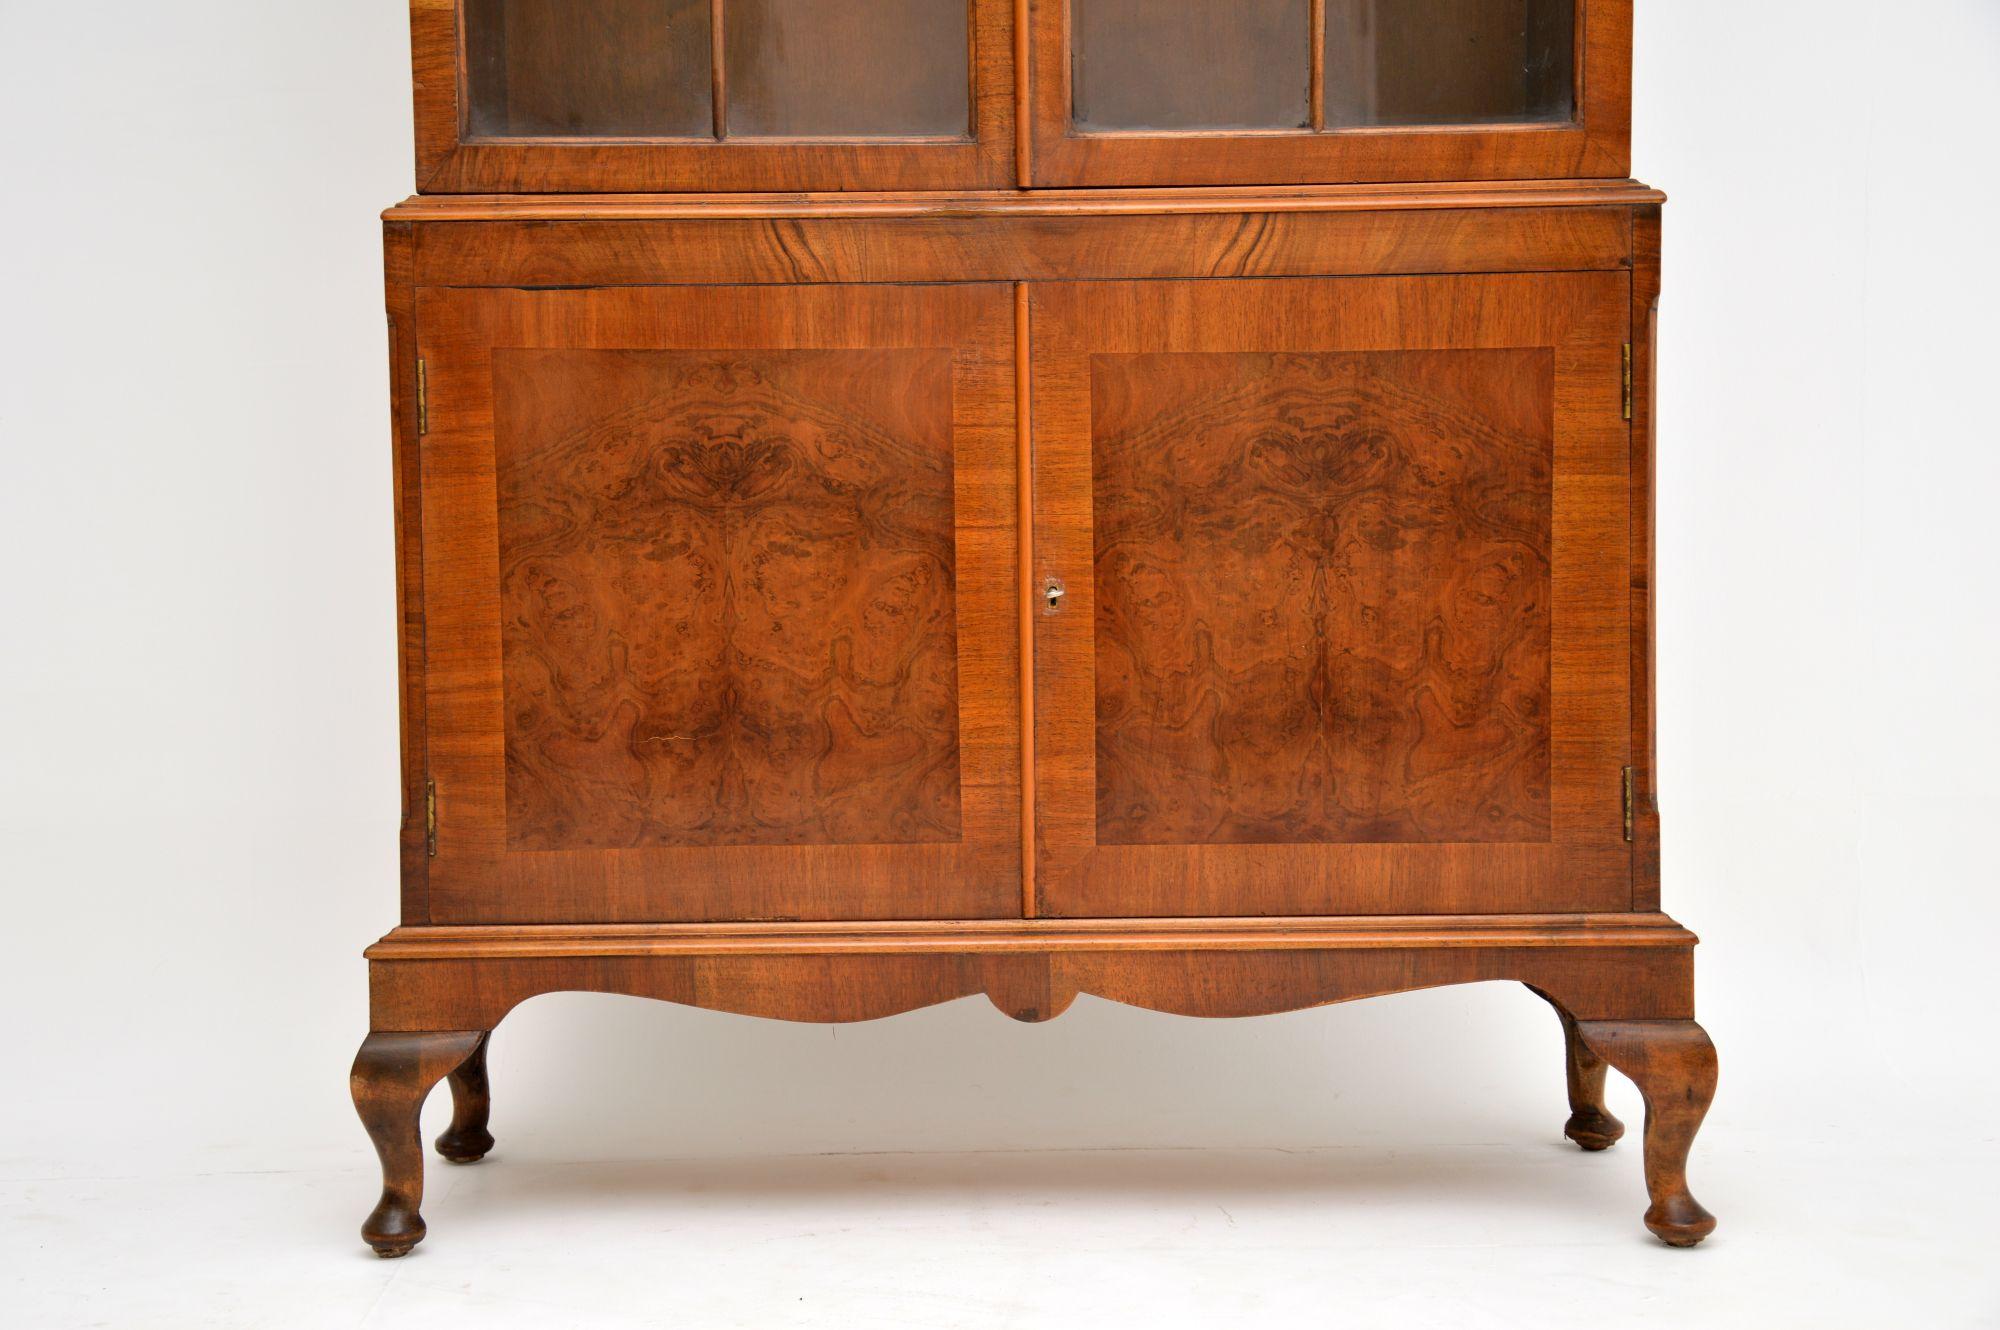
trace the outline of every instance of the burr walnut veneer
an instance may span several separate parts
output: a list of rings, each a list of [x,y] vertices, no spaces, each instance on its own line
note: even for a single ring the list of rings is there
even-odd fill
[[[386,213],[403,722],[402,924],[370,949],[372,1024],[352,1079],[386,1182],[363,1236],[386,1256],[424,1237],[418,1108],[441,1079],[457,1105],[439,1152],[460,1163],[487,1153],[487,1039],[516,1003],[557,990],[616,992],[795,1021],[862,1021],[981,993],[1016,1020],[1050,1020],[1082,993],[1191,1016],[1248,1016],[1445,984],[1511,980],[1554,1006],[1565,1047],[1572,1141],[1599,1151],[1623,1132],[1601,1101],[1607,1064],[1644,1092],[1648,1228],[1690,1246],[1714,1226],[1687,1190],[1684,1161],[1715,1084],[1714,1051],[1693,1018],[1692,935],[1661,913],[1652,705],[1653,328],[1663,196],[1627,178],[1630,0],[413,0],[420,195]]]

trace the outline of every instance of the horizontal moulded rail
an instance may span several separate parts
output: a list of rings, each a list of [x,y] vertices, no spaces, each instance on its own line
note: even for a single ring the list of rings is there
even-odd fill
[[[369,960],[386,961],[568,956],[1062,953],[1131,950],[1184,951],[1352,950],[1426,948],[1692,948],[1698,938],[1663,914],[1538,916],[1427,916],[1327,919],[1056,920],[832,923],[422,926],[398,928],[366,951]]]
[[[1666,201],[1665,193],[1630,179],[1597,181],[1547,181],[1186,189],[853,193],[507,195],[419,195],[388,209],[382,216],[389,221],[646,220],[805,217],[873,218],[1186,214],[1658,205]]]

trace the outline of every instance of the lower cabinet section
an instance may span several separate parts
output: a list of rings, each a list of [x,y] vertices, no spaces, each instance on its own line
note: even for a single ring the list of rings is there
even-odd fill
[[[486,1049],[518,1003],[555,991],[612,992],[770,1018],[858,1022],[981,994],[1010,1018],[1044,1022],[1084,995],[1199,1017],[1252,1016],[1452,983],[1524,985],[1555,1008],[1570,1141],[1601,1151],[1625,1132],[1602,1102],[1608,1067],[1642,1089],[1648,1228],[1671,1245],[1694,1245],[1715,1225],[1687,1188],[1686,1157],[1716,1084],[1715,1052],[1693,1016],[1693,936],[1657,910],[1657,819],[1651,777],[1651,327],[1659,228],[1644,190],[1620,184],[1575,207],[1543,186],[1439,199],[1279,198],[1236,218],[1210,200],[995,198],[675,204],[656,217],[639,201],[430,204],[391,224],[390,289],[397,376],[406,797],[404,924],[371,949],[371,1030],[352,1069],[353,1098],[383,1163],[384,1191],[362,1234],[379,1254],[402,1255],[424,1237],[422,1101],[445,1082],[456,1110],[437,1151],[466,1164],[491,1150]],[[559,288],[508,275],[559,262]]]
[[[1629,761],[1628,436],[1622,393],[1629,279],[1596,273],[1121,283],[997,285],[614,288],[572,291],[424,289],[417,299],[426,381],[422,506],[429,764],[436,822],[426,879],[435,923],[1221,916],[1609,911],[1630,906],[1622,772]],[[1032,763],[1023,724],[1023,656],[1032,668]],[[1030,787],[1033,857],[1023,859],[1023,797]]]

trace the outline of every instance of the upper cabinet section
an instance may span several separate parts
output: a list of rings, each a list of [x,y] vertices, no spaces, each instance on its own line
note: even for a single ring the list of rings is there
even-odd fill
[[[1030,183],[1036,186],[1182,186],[1615,177],[1628,175],[1631,0],[1026,0],[1031,48]]]
[[[420,190],[440,193],[816,191],[943,191],[1044,187],[1135,187],[1619,177],[1628,174],[1631,0],[412,0]]]
[[[1013,0],[412,0],[420,188],[428,192],[644,192],[983,189],[1015,185]]]

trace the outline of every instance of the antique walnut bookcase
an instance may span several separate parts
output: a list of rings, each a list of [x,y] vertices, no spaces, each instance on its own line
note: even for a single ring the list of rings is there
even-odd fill
[[[489,1032],[522,1000],[559,989],[624,993],[795,1021],[861,1021],[980,993],[1021,1021],[1055,1018],[1080,992],[1187,1016],[1248,1016],[1451,983],[1514,981],[1555,1007],[1566,1048],[1571,1140],[1599,1151],[1623,1132],[1601,1100],[1607,1063],[1643,1091],[1647,1227],[1671,1245],[1694,1245],[1715,1223],[1688,1191],[1684,1163],[1717,1079],[1713,1047],[1693,1018],[1692,935],[1661,913],[1653,731],[1653,359],[1662,195],[1629,179],[1631,0],[413,0],[418,196],[386,213],[401,624],[402,924],[369,950],[373,1021],[351,1081],[385,1178],[363,1237],[391,1257],[423,1238],[420,1102],[444,1078],[456,1103],[441,1155],[467,1163],[487,1152]]]

